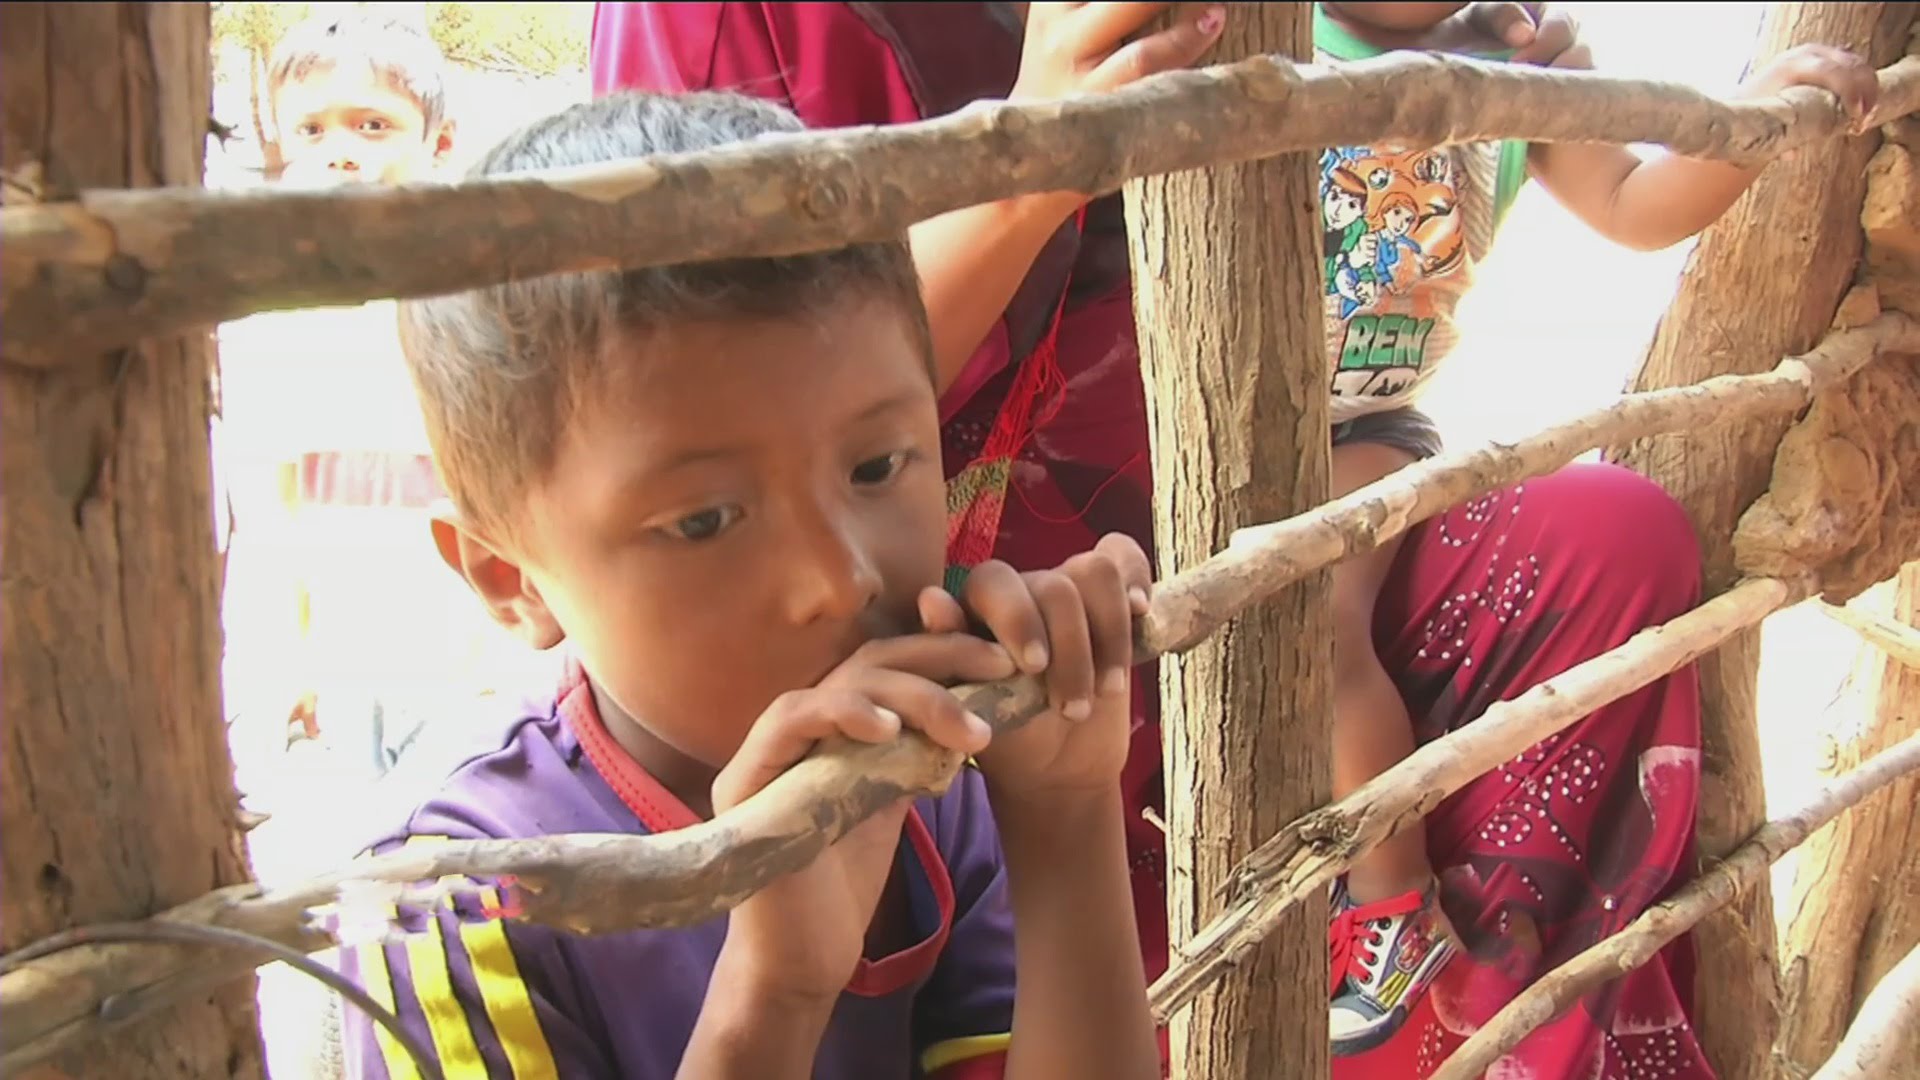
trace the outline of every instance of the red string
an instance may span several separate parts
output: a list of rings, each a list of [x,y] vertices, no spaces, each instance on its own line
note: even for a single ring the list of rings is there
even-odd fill
[[[1124,478],[1124,474],[1145,456],[1143,452],[1137,452],[1100,483],[1081,506],[1066,517],[1052,517],[1041,512],[1026,495],[1024,491],[1014,488],[1023,505],[1035,519],[1047,524],[1063,525],[1077,523],[1083,520],[1107,489]]]
[[[1005,507],[1006,489],[1012,486],[1011,465],[1040,426],[1056,416],[1064,398],[1065,380],[1058,361],[1058,337],[1071,278],[1070,270],[1046,333],[1022,364],[981,451],[962,473],[985,463],[1006,462],[1007,474],[998,490],[984,491],[960,511],[958,519],[952,523],[948,560],[954,566],[971,567],[990,557]],[[1075,216],[1076,228],[1083,236],[1087,210],[1083,205]],[[1049,400],[1036,419],[1035,405],[1044,396]]]

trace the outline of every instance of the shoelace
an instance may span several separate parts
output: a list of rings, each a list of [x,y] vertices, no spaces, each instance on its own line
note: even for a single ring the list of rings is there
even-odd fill
[[[1425,899],[1421,892],[1409,892],[1399,896],[1349,908],[1337,914],[1329,925],[1331,985],[1336,988],[1350,975],[1364,975],[1364,966],[1376,960],[1376,950],[1383,942],[1387,922],[1395,917],[1414,913],[1423,906]]]

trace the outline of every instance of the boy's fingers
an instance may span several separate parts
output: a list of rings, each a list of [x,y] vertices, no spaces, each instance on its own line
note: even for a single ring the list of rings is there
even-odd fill
[[[957,634],[967,632],[967,622],[964,610],[955,598],[944,590],[936,587],[929,587],[921,592],[917,602],[918,612],[922,621],[922,631],[935,634]]]
[[[1103,91],[1114,89],[1155,74],[1187,68],[1199,60],[1218,39],[1224,26],[1225,8],[1219,5],[1210,5],[1143,39],[1126,44],[1100,63],[1088,77],[1084,85],[1090,90]]]
[[[1097,680],[1097,692],[1102,695],[1118,693],[1126,688],[1127,673],[1132,665],[1132,619],[1121,569],[1113,559],[1097,552],[1071,561],[1065,568],[1076,584],[1090,633],[1093,669]]]
[[[1115,51],[1127,37],[1139,31],[1161,13],[1174,5],[1170,2],[1097,2],[1077,5],[1057,18],[1055,44],[1064,48],[1075,60],[1091,60]]]
[[[1557,69],[1586,71],[1595,68],[1590,47],[1584,44],[1576,44],[1557,55],[1548,66]]]
[[[1853,53],[1830,46],[1815,44],[1801,47],[1785,58],[1784,82],[1788,85],[1809,85],[1830,91],[1839,99],[1844,108],[1858,120],[1864,118],[1877,102],[1879,88],[1876,74],[1866,61]]]
[[[1539,4],[1525,5],[1532,9],[1530,17],[1532,22],[1529,39],[1519,44],[1510,61],[1516,63],[1543,66],[1571,66],[1557,63],[1562,56],[1580,44],[1578,22],[1572,14],[1557,7]],[[1502,37],[1503,41],[1512,41],[1512,37]]]
[[[1045,621],[1046,636],[1052,656],[1046,678],[1051,706],[1071,721],[1080,721],[1091,715],[1095,686],[1094,656],[1086,612],[1079,588],[1069,576],[1056,570],[1026,574],[1026,584]]]
[[[816,689],[782,695],[766,710],[744,738],[740,749],[716,777],[710,790],[716,813],[741,803],[806,756],[820,740],[837,735],[864,742],[883,742],[897,735],[902,719],[894,712],[879,707],[868,697],[852,689]]]
[[[1111,533],[1102,537],[1096,545],[1095,551],[1111,560],[1118,567],[1123,587],[1128,597],[1131,614],[1135,616],[1144,615],[1148,609],[1152,587],[1152,566],[1145,553],[1137,542],[1125,534]]]
[[[918,730],[938,744],[963,753],[974,754],[985,748],[991,739],[992,731],[986,720],[969,712],[948,689],[927,679],[896,670],[870,669],[860,673],[858,687],[867,699],[896,715],[905,726]]]
[[[995,560],[975,567],[969,576],[965,589],[968,609],[1015,661],[1023,673],[1036,674],[1046,670],[1052,659],[1046,625],[1034,598],[1020,574],[1003,562]]]
[[[1535,40],[1538,18],[1534,10],[1542,6],[1538,4],[1487,2],[1479,2],[1471,5],[1466,13],[1467,22],[1483,35],[1515,47],[1525,46]]]
[[[863,671],[874,668],[906,672],[937,683],[984,682],[1008,678],[1017,673],[1012,658],[999,644],[965,632],[942,632],[906,635],[870,641],[857,650],[851,661],[835,671],[822,685],[843,686],[857,681]]]

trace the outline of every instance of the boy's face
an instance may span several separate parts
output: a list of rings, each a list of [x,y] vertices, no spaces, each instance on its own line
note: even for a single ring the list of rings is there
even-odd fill
[[[420,104],[379,76],[370,65],[346,64],[321,67],[281,85],[274,96],[275,117],[286,167],[282,180],[304,186],[328,186],[345,183],[401,184],[426,174],[452,150],[452,124],[443,120],[429,131]]]
[[[869,639],[917,629],[917,593],[940,583],[944,566],[945,500],[935,395],[925,361],[905,316],[890,302],[855,300],[806,318],[672,326],[639,342],[622,342],[566,430],[548,477],[528,497],[518,558],[524,595],[571,643],[599,689],[661,741],[715,770],[732,758],[756,717],[782,692],[812,686]]]

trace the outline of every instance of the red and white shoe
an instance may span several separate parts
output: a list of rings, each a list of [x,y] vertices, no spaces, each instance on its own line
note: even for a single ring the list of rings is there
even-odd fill
[[[1416,891],[1368,904],[1356,904],[1343,890],[1329,930],[1334,990],[1330,1007],[1330,1031],[1334,1056],[1350,1056],[1374,1049],[1392,1037],[1406,1021],[1413,1006],[1456,953],[1454,940],[1437,905],[1437,890],[1431,886],[1423,892]]]

